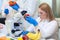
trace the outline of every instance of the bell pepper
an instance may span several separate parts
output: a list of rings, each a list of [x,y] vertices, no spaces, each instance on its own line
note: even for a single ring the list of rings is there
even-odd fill
[[[29,39],[35,40],[39,40],[41,37],[41,33],[37,31],[36,33],[31,33],[31,32],[26,35],[30,38]]]
[[[18,39],[16,40],[23,40],[23,38],[22,37],[18,37]]]

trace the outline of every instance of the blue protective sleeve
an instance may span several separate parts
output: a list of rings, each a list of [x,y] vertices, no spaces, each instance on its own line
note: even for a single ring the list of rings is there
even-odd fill
[[[18,4],[14,4],[16,5],[11,6],[14,10],[18,11],[19,7],[20,8]]]
[[[39,25],[38,24],[38,23],[35,19],[30,16],[28,16],[24,19],[27,21],[31,24],[33,24],[35,26]]]

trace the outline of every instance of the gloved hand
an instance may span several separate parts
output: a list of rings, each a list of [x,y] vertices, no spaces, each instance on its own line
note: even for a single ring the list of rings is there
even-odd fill
[[[9,14],[9,10],[7,9],[5,9],[4,12],[6,15]]]
[[[29,14],[25,14],[28,12],[24,10],[21,12],[22,16],[23,14],[26,21],[27,21],[35,26],[39,25],[38,24],[36,20],[32,18]]]
[[[27,31],[21,31],[23,32],[19,35],[25,35],[30,32]]]
[[[10,4],[10,8],[11,6],[14,10],[18,11],[19,7],[20,8],[18,4],[15,2],[10,2],[9,6]]]
[[[30,16],[26,16],[25,19],[27,21],[35,26],[39,25],[38,24],[38,23],[35,19]]]

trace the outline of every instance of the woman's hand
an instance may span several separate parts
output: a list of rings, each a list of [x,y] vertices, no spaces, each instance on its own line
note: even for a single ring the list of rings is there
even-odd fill
[[[3,29],[3,26],[0,22],[0,29]]]

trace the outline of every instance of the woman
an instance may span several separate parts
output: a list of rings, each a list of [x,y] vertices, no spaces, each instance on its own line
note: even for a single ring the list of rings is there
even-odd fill
[[[40,29],[41,33],[41,37],[42,35],[41,40],[45,39],[43,40],[59,40],[57,38],[57,34],[58,26],[53,14],[53,13],[50,7],[47,3],[42,3],[39,7],[39,18],[37,20],[38,24],[39,22],[38,29]]]

